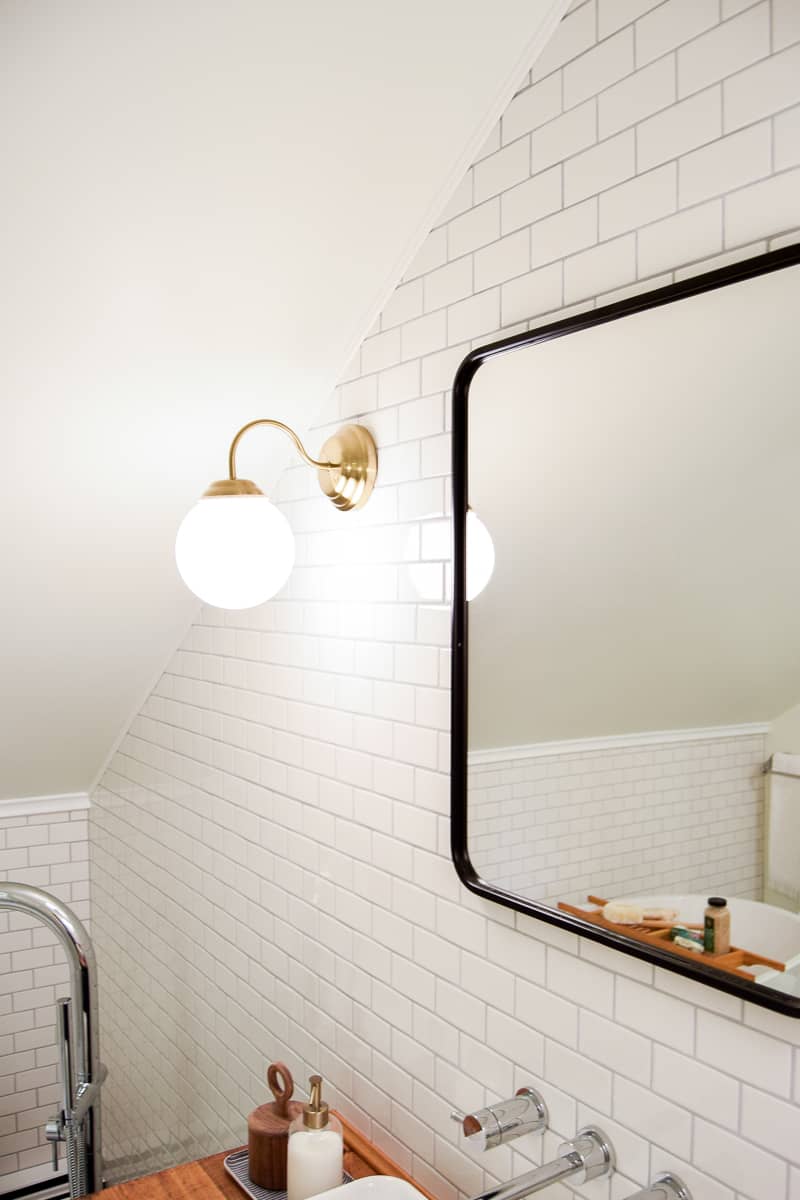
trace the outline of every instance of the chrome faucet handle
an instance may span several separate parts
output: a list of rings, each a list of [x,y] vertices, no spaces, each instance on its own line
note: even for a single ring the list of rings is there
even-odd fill
[[[533,1087],[523,1087],[510,1099],[490,1105],[473,1113],[464,1114],[456,1110],[451,1113],[451,1119],[461,1124],[464,1134],[472,1144],[483,1151],[505,1144],[527,1133],[543,1133],[548,1124],[548,1112],[546,1104],[541,1095]]]
[[[647,1189],[638,1191],[626,1200],[692,1200],[691,1194],[685,1183],[672,1173],[664,1173],[654,1179]]]
[[[602,1130],[595,1126],[587,1126],[580,1130],[574,1138],[559,1147],[559,1155],[574,1162],[575,1166],[581,1170],[581,1177],[575,1181],[582,1184],[614,1171],[616,1167],[616,1156],[612,1145]],[[656,1200],[662,1199],[656,1196]]]

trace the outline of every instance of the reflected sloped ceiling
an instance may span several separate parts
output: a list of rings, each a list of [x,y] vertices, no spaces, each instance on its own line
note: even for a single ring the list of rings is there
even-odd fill
[[[176,576],[172,547],[178,520],[210,480],[225,473],[225,449],[236,427],[257,415],[272,415],[303,431],[335,382],[478,147],[566,7],[566,0],[501,0],[491,5],[452,0],[290,5],[251,0],[72,0],[6,0],[0,8],[0,274],[0,352],[2,532],[0,798],[85,791],[192,618],[196,605]],[[268,481],[285,460],[286,448],[266,438],[258,447],[258,481]]]

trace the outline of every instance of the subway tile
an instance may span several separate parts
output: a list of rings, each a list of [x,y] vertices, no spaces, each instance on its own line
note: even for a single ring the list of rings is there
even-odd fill
[[[742,189],[725,197],[725,245],[732,246],[751,241],[764,236],[767,228],[777,231],[782,229],[791,230],[797,226],[800,209],[800,168],[789,171]]]
[[[616,1072],[646,1086],[650,1084],[652,1053],[651,1043],[645,1038],[595,1013],[582,1011],[580,1017],[579,1048],[587,1057]]]
[[[506,926],[490,922],[488,926],[488,956],[490,960],[526,979],[536,983],[543,983],[545,976],[545,951],[542,944]]]
[[[597,239],[597,199],[594,197],[539,221],[534,226],[532,232],[532,264],[534,268],[567,256],[594,244]]]
[[[443,226],[430,232],[422,243],[404,275],[404,280],[417,279],[447,261],[447,229]]]
[[[773,0],[772,11],[773,33],[773,51],[777,51],[800,41],[800,13],[794,0]]]
[[[476,204],[495,196],[528,177],[530,173],[530,147],[526,139],[519,139],[484,160],[475,167],[474,191]]]
[[[398,363],[401,356],[401,330],[397,328],[376,335],[362,342],[361,353],[362,370],[368,373],[380,370]]]
[[[677,157],[720,136],[722,129],[722,108],[720,88],[713,87],[682,101],[642,122],[637,128],[637,165],[640,172]]]
[[[532,224],[536,220],[557,210],[562,206],[562,167],[557,165],[536,175],[527,181],[508,191],[501,197],[501,218],[503,234],[508,234],[524,226]]]
[[[531,77],[534,82],[548,75],[592,46],[596,37],[596,21],[595,4],[592,2],[567,15],[560,23],[549,41],[533,65]]]
[[[473,163],[473,168],[480,162],[497,152],[501,146],[501,131],[499,120],[495,125],[482,146],[475,156]]]
[[[448,340],[450,344],[459,343],[483,335],[497,331],[500,325],[500,292],[498,288],[493,288],[450,306],[447,312],[448,328]]]
[[[578,1045],[578,1007],[565,1001],[551,991],[519,979],[516,986],[516,1015],[519,1020],[533,1025],[547,1037],[574,1048]]]
[[[386,330],[398,326],[422,314],[423,310],[422,299],[423,283],[422,279],[416,279],[411,282],[398,285],[383,310],[381,316],[381,329]]]
[[[406,360],[416,358],[442,348],[446,343],[446,313],[440,310],[406,323],[401,329],[402,358]]]
[[[677,206],[677,163],[669,163],[638,176],[603,193],[599,198],[599,237],[604,241],[626,231],[634,230],[673,213]]]
[[[684,1108],[663,1099],[651,1091],[623,1078],[615,1080],[613,1115],[618,1121],[640,1135],[674,1153],[688,1157],[691,1149],[692,1118]]]
[[[610,188],[635,174],[635,136],[633,130],[628,130],[600,143],[566,161],[564,165],[564,204],[570,205]]]
[[[530,235],[528,229],[522,229],[476,252],[474,256],[475,288],[479,291],[528,272],[530,268]]]
[[[467,994],[478,998],[502,1011],[513,1014],[515,1001],[515,979],[514,975],[490,963],[486,959],[464,952],[462,956],[461,973],[461,986]]]
[[[800,44],[791,47],[734,75],[722,83],[724,127],[726,133],[771,115],[800,102]]]
[[[462,986],[456,986],[437,978],[435,1008],[439,1017],[470,1036],[481,1041],[486,1039],[487,1015],[487,1005],[481,1000],[467,993]]]
[[[591,97],[598,95],[610,86],[634,70],[634,49],[633,28],[629,26],[601,42],[565,66],[563,74],[564,107],[568,109]]]
[[[775,171],[781,171],[793,166],[800,165],[800,105],[796,106],[774,118],[774,139]]]
[[[723,1130],[699,1118],[696,1122],[693,1163],[701,1170],[728,1185],[751,1200],[775,1200],[786,1193],[788,1174],[787,1164],[744,1141],[738,1136]]]
[[[737,1077],[757,1087],[789,1098],[791,1088],[791,1050],[789,1046],[761,1033],[707,1012],[699,1011],[697,1015],[697,1058],[725,1072],[735,1062]]]
[[[473,188],[474,170],[470,168],[455,189],[445,207],[437,219],[437,225],[447,224],[460,215],[469,212],[473,204]]]
[[[659,4],[662,0],[598,0],[598,36],[605,39],[618,29],[630,24]]]
[[[722,248],[722,201],[714,200],[649,225],[638,232],[638,272],[641,277],[654,275],[681,262],[687,262],[719,252]]]
[[[595,143],[597,134],[596,101],[592,99],[580,105],[536,130],[531,134],[531,154],[532,174],[537,174]]]
[[[564,265],[564,301],[568,304],[596,295],[635,279],[636,275],[636,241],[634,233],[630,233],[577,254],[567,259]]]
[[[565,1047],[554,1041],[548,1041],[546,1049],[546,1065],[545,1078],[568,1093],[605,1112],[611,1112],[612,1082],[611,1072],[570,1049]],[[620,1081],[616,1080],[617,1089]]]
[[[526,320],[539,313],[553,311],[561,306],[563,295],[563,275],[562,264],[558,261],[503,285],[501,291],[501,318],[503,326]]]
[[[502,140],[504,145],[511,143],[559,115],[562,111],[561,84],[561,76],[554,74],[539,83],[523,91],[514,97],[502,118]]]
[[[763,2],[718,26],[679,49],[677,56],[679,97],[684,97],[741,70],[769,54],[770,48],[770,24],[769,3]]]
[[[676,97],[675,64],[671,57],[660,59],[647,67],[636,72],[601,94],[598,98],[598,116],[599,136],[604,139],[624,128],[630,127],[673,104]]]
[[[527,1024],[514,1019],[490,1007],[487,1011],[486,1034],[486,1045],[503,1057],[538,1076],[542,1076],[544,1063],[544,1039],[541,1034]]]
[[[769,122],[765,121],[712,143],[681,158],[678,163],[679,179],[679,205],[684,208],[714,196],[721,195],[770,174],[772,151],[772,133]]]
[[[429,312],[446,306],[471,295],[473,290],[473,265],[471,257],[467,256],[458,259],[428,274],[424,280],[425,309]]]
[[[474,208],[450,222],[448,226],[448,254],[450,259],[457,258],[497,239],[500,235],[500,203],[498,198],[494,198]]]
[[[550,948],[547,953],[547,982],[548,988],[596,1012],[606,1015],[611,1015],[614,1004],[614,978],[612,974],[571,954],[564,953],[555,948]]]
[[[800,1166],[800,1147],[796,1137],[798,1126],[798,1104],[787,1103],[745,1085],[742,1090],[741,1132],[744,1137],[767,1150]],[[712,1108],[707,1115],[716,1114]]]
[[[757,1029],[778,1039],[800,1047],[800,1022],[793,1018],[746,1002],[744,1006],[744,1023],[752,1028]]]
[[[692,1053],[694,1048],[695,1011],[690,1005],[655,991],[650,987],[622,977],[616,980],[616,997],[615,1016],[617,1021],[643,1034],[687,1053]]]
[[[713,1116],[714,1122],[735,1130],[739,1119],[740,1086],[736,1080],[663,1046],[655,1045],[654,1050],[652,1083],[655,1092],[701,1115]]]
[[[717,23],[719,18],[719,7],[716,0],[666,0],[666,2],[640,18],[636,24],[636,65],[640,67],[672,50],[676,47],[693,39]]]

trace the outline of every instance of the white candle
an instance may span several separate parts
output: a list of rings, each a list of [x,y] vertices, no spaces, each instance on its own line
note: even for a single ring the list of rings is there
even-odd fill
[[[304,1128],[292,1134],[289,1139],[287,1164],[288,1200],[304,1200],[342,1184],[343,1143],[341,1134],[330,1128],[316,1130]]]

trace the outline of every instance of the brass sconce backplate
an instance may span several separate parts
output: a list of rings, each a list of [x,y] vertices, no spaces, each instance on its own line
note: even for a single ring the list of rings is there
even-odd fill
[[[321,489],[336,507],[343,511],[361,508],[365,504],[372,492],[377,474],[377,452],[375,443],[371,435],[362,425],[349,424],[341,428],[325,442],[319,453],[322,460],[334,465],[318,468],[318,478]]]

